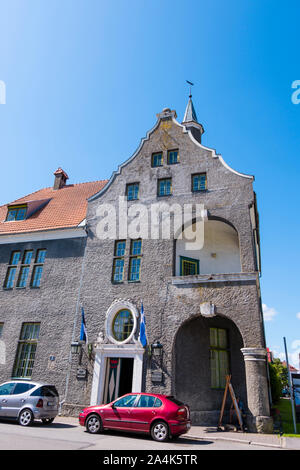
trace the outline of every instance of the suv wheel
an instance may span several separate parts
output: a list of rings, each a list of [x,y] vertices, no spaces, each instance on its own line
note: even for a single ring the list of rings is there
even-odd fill
[[[89,433],[94,434],[96,434],[102,431],[102,422],[100,417],[96,414],[93,414],[89,416],[86,421],[86,429]]]
[[[18,421],[20,425],[25,426],[30,426],[33,422],[34,419],[32,411],[29,409],[23,409],[19,415]]]
[[[164,421],[159,421],[155,423],[154,424],[151,429],[151,437],[156,441],[163,442],[167,440],[168,438],[169,433],[168,426]]]

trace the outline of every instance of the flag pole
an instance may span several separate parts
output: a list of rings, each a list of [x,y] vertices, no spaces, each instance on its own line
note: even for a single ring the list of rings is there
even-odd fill
[[[294,429],[294,433],[297,434],[296,418],[295,413],[294,394],[293,386],[291,378],[291,375],[289,367],[288,356],[286,343],[286,339],[285,337],[283,338],[284,342],[285,351],[287,368],[288,375],[288,379],[290,390],[290,399],[292,408],[292,412]]]

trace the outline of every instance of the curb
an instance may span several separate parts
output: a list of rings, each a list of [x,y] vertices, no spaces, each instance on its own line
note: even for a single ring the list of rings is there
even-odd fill
[[[190,434],[188,435],[183,436],[188,439],[203,440],[211,439],[212,440],[220,440],[245,444],[265,447],[269,447],[283,449],[288,449],[283,445],[282,441],[280,444],[274,444],[262,442],[257,442],[249,440],[243,439],[239,439],[231,437],[217,436],[206,436],[208,437],[200,436],[195,436]]]

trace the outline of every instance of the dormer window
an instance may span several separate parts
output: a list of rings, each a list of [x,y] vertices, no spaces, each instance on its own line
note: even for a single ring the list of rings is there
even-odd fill
[[[9,206],[8,209],[6,221],[15,221],[24,220],[26,217],[27,209],[27,205],[19,205],[17,206]]]

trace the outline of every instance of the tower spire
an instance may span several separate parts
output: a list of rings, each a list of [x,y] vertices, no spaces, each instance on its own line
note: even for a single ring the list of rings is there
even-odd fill
[[[192,95],[191,88],[194,84],[187,80],[186,81],[190,86],[190,91],[188,103],[187,105],[182,123],[187,129],[191,131],[195,139],[199,141],[201,144],[201,137],[204,132],[204,130],[203,126],[199,123],[193,103],[192,99]]]

